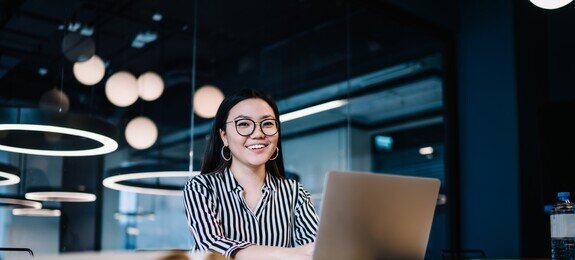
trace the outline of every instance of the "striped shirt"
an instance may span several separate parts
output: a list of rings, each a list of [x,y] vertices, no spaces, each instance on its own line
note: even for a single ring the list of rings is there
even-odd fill
[[[198,175],[188,181],[184,190],[184,199],[187,219],[193,236],[196,242],[195,249],[203,251],[207,250],[214,251],[229,257],[237,250],[253,245],[259,245],[283,247],[292,247],[307,244],[315,241],[318,223],[318,218],[310,199],[310,195],[296,180],[280,179],[267,173],[262,192],[262,196],[254,212],[248,207],[243,195],[243,189],[237,182],[230,171],[226,170],[222,173],[214,173]]]

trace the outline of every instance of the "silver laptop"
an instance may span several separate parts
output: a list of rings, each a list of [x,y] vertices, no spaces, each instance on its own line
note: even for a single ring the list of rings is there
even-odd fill
[[[440,181],[436,179],[358,172],[345,172],[331,171],[327,176],[320,215],[320,221],[313,259],[320,260],[352,259],[356,260],[369,259],[424,259],[440,185]]]

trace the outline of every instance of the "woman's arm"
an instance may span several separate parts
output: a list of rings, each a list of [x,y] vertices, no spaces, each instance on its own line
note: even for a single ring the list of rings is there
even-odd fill
[[[243,249],[238,250],[235,255],[234,259],[243,260],[243,259],[256,260],[262,259],[263,260],[272,260],[295,259],[312,259],[315,243],[311,243],[305,245],[292,248],[288,248],[267,246],[261,246],[253,245]]]
[[[216,209],[212,197],[212,192],[201,178],[194,178],[187,183],[184,192],[184,203],[186,211],[186,216],[194,238],[200,250],[205,251],[213,251],[228,257],[234,252],[238,250],[252,245],[252,243],[242,241],[238,241],[227,238],[224,233],[221,223],[216,213]]]

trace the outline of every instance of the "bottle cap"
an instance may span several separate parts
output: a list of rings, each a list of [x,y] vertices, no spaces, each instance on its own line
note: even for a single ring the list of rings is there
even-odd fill
[[[544,206],[544,211],[547,213],[551,213],[553,210],[553,205],[549,204],[545,205]]]
[[[557,196],[561,201],[564,198],[569,199],[570,195],[570,192],[559,192],[558,191]]]

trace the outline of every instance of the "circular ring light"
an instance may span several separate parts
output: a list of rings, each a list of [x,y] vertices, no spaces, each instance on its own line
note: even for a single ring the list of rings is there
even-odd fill
[[[91,117],[66,113],[56,113],[34,109],[25,109],[9,108],[0,110],[0,150],[12,152],[37,155],[56,156],[87,156],[105,154],[115,151],[119,144],[115,141],[118,132],[114,126],[104,121]],[[60,134],[62,135],[58,140],[46,139],[46,134]]]
[[[20,182],[20,179],[18,170],[14,167],[0,163],[0,186],[5,186],[12,185],[16,184]]]
[[[73,66],[73,73],[76,79],[81,83],[88,86],[94,85],[100,82],[103,78],[105,74],[105,64],[99,56],[95,55],[88,60],[81,62],[75,62]]]
[[[26,199],[16,198],[0,197],[0,206],[12,207],[17,208],[29,208],[40,209],[42,208],[42,204],[40,202],[28,200]]]
[[[199,171],[194,171],[192,172],[185,170],[186,166],[180,165],[141,165],[137,166],[125,167],[111,170],[109,172],[112,176],[108,177],[103,180],[103,185],[108,188],[121,191],[125,191],[143,194],[170,196],[183,196],[183,187],[175,185],[166,185],[142,183],[137,181],[156,178],[179,178],[192,177],[199,174]]]
[[[61,216],[61,211],[58,209],[44,209],[24,208],[17,208],[12,210],[12,214],[16,216],[21,216],[42,217],[57,217]]]
[[[69,202],[92,202],[96,200],[96,195],[90,193],[82,192],[75,192],[53,191],[37,191],[33,192],[29,192],[25,194],[26,199],[32,200],[43,201]]]

